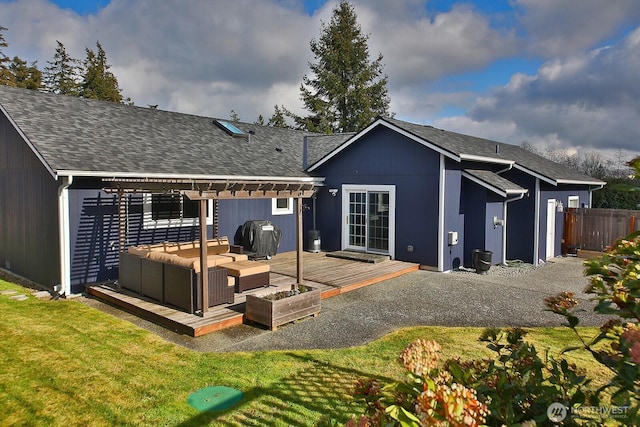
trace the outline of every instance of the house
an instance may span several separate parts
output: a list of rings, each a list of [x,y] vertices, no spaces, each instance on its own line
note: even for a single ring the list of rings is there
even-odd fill
[[[302,142],[306,132],[237,123],[196,116],[0,86],[0,267],[50,288],[58,285],[63,294],[81,293],[86,283],[118,279],[119,248],[155,242],[198,240],[199,204],[183,195],[188,191],[213,191],[225,197],[207,202],[207,236],[233,236],[246,220],[269,220],[283,231],[279,251],[296,250],[296,220],[294,199],[308,195],[323,180],[304,173],[302,162]]]
[[[281,252],[300,248],[299,222],[304,222],[304,235],[312,229],[321,232],[322,250],[355,250],[386,254],[398,260],[415,262],[441,272],[470,264],[474,249],[492,251],[494,264],[513,259],[536,263],[559,254],[562,233],[561,208],[590,205],[591,192],[605,184],[514,146],[383,117],[358,133],[325,136],[296,130],[274,128],[0,86],[0,267],[50,288],[58,286],[63,294],[80,293],[86,283],[117,279],[119,252],[128,246],[167,241],[197,240],[200,207],[192,194],[214,195],[207,202],[207,236],[234,236],[246,220],[270,220],[282,230]]]
[[[424,268],[445,271],[471,265],[474,250],[491,251],[493,264],[514,260],[537,264],[560,254],[563,222],[563,208],[591,206],[591,193],[606,184],[515,146],[393,119],[381,117],[369,126],[323,154],[318,154],[309,160],[308,172],[325,179],[325,187],[317,195],[317,228],[322,231],[323,250],[349,249],[387,254],[396,259],[420,263]]]

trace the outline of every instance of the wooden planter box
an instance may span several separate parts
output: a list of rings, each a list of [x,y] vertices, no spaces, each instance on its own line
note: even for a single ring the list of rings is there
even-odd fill
[[[259,296],[251,295],[246,295],[246,306],[245,319],[257,323],[267,326],[271,330],[276,330],[279,326],[311,315],[315,317],[319,314],[321,302],[321,290],[307,287],[308,291],[278,300],[270,300]]]

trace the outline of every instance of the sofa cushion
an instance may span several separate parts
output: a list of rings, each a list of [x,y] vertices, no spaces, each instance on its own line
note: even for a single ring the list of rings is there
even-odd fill
[[[228,252],[230,253],[219,254],[222,256],[227,257],[234,261],[248,261],[248,256],[245,254],[240,254],[234,253]]]
[[[200,271],[200,266],[198,261],[194,261],[194,259],[180,257],[172,253],[156,252],[152,251],[148,257],[151,260],[163,263],[175,265],[191,269],[193,269],[196,273]]]
[[[235,277],[241,277],[248,276],[261,273],[269,272],[271,267],[267,264],[254,261],[237,261],[223,266],[228,270],[228,274]]]
[[[149,256],[150,251],[148,249],[141,247],[132,246],[127,249],[127,253],[134,255],[145,258]]]

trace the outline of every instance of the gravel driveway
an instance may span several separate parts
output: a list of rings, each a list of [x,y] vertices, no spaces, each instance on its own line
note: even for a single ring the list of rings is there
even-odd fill
[[[600,326],[607,318],[592,312],[593,304],[583,291],[589,280],[583,276],[583,259],[559,257],[537,268],[530,266],[501,268],[493,266],[488,275],[478,275],[471,271],[444,273],[417,271],[322,301],[321,315],[281,327],[276,331],[269,331],[256,326],[242,325],[195,338],[177,334],[93,299],[85,299],[86,303],[136,324],[157,334],[167,340],[197,351],[215,351],[219,352],[271,350],[340,348],[365,344],[399,328],[413,326],[523,326],[559,326],[563,322],[561,317],[545,311],[544,298],[562,291],[573,291],[586,312],[580,316],[582,325]]]

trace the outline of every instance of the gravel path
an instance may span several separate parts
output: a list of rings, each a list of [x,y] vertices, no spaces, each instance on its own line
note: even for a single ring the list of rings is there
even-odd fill
[[[218,352],[271,350],[340,348],[365,344],[399,328],[414,326],[520,326],[524,327],[543,326],[560,326],[563,318],[545,311],[544,298],[562,291],[572,291],[586,312],[581,315],[581,325],[600,326],[607,318],[592,312],[593,304],[583,291],[589,280],[583,274],[583,259],[559,257],[541,266],[492,267],[487,275],[479,275],[469,269],[445,274],[421,270],[322,301],[320,316],[280,327],[277,331],[268,331],[255,326],[241,325],[197,338],[179,335],[92,299],[83,299],[90,305],[123,318],[151,331],[170,341],[197,351],[214,351]]]

